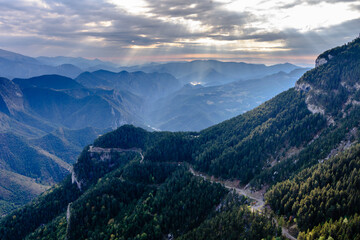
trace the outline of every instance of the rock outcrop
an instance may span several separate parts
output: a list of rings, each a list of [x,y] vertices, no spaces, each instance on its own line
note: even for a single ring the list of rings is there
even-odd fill
[[[329,53],[326,57],[322,57],[321,55],[316,59],[315,63],[315,67],[318,67],[325,64],[334,57],[330,54]]]

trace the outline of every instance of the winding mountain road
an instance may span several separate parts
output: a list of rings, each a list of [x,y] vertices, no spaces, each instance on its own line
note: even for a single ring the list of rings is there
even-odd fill
[[[250,207],[253,212],[262,212],[264,208],[265,204],[263,196],[263,193],[253,192],[245,188],[240,188],[236,182],[226,181],[215,178],[203,173],[195,171],[190,165],[189,170],[194,176],[202,177],[205,180],[209,181],[213,183],[217,183],[221,184],[226,188],[234,191],[238,194],[246,197],[252,200]],[[141,158],[140,163],[144,163],[144,157],[142,153],[142,149],[138,148],[131,148],[127,149],[119,148],[103,148],[90,146],[88,151],[92,153],[104,154],[109,154],[112,152],[135,152],[140,154]],[[292,236],[289,232],[287,228],[282,227],[282,235],[287,238],[291,240],[296,240],[296,238]],[[77,179],[76,178],[74,172],[72,172],[73,178]],[[78,185],[77,181],[75,181]]]
[[[258,196],[256,196],[248,190],[244,188],[240,188],[236,186],[235,185],[234,183],[227,181],[219,180],[211,177],[203,173],[197,172],[191,167],[190,166],[189,170],[194,176],[198,176],[203,178],[204,179],[213,183],[219,183],[223,185],[226,188],[230,190],[234,190],[238,195],[241,195],[246,197],[252,200],[254,204],[250,204],[252,205],[250,206],[252,211],[262,211],[264,207],[265,203],[263,198]]]
[[[283,227],[282,228],[282,235],[287,238],[291,240],[297,240],[297,238],[293,237],[289,232],[287,228]]]
[[[226,188],[230,190],[235,190],[235,192],[239,195],[245,196],[246,197],[254,201],[255,203],[250,206],[252,211],[254,212],[256,211],[261,213],[264,208],[265,204],[264,200],[262,196],[256,196],[255,194],[244,188],[240,188],[235,185],[234,182],[227,181],[221,180],[216,179],[205,174],[200,172],[196,172],[191,166],[188,170],[195,176],[201,177],[205,180],[209,181],[213,183],[219,183],[223,185]],[[296,238],[292,236],[287,228],[282,226],[282,235],[288,239],[292,240],[296,240]],[[274,219],[275,221],[277,226],[279,225],[278,224],[275,218]]]

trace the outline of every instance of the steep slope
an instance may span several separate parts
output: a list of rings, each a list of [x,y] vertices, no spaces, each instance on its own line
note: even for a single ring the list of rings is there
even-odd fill
[[[206,240],[229,239],[264,239],[264,237],[270,238],[276,235],[276,230],[273,225],[265,216],[251,213],[246,207],[242,207],[238,208],[234,207],[234,208],[223,212],[215,217],[204,222],[198,227],[177,239],[190,240]]]
[[[358,231],[360,223],[360,218],[358,213],[353,216],[349,217],[340,217],[340,219],[333,221],[332,219],[322,224],[320,224],[316,227],[306,232],[301,232],[298,237],[299,240],[303,240],[311,238],[318,240],[319,239],[337,239],[341,240],[350,239],[360,239],[360,232]]]
[[[296,217],[298,224],[303,231],[314,227],[328,219],[336,220],[343,216],[350,216],[356,213],[360,214],[360,187],[359,170],[360,158],[360,145],[358,144],[349,150],[334,157],[319,165],[304,170],[291,179],[280,183],[276,185],[268,192],[266,196],[271,207],[275,210],[284,215]]]

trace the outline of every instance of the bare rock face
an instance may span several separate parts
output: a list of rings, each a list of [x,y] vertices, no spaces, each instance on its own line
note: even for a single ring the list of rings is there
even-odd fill
[[[313,113],[318,113],[325,116],[327,119],[328,124],[333,124],[341,117],[347,116],[355,107],[360,105],[360,78],[358,68],[359,70],[360,58],[360,39],[356,39],[344,45],[327,51],[319,55],[315,62],[316,67],[305,74],[297,81],[295,88],[297,91],[305,93],[305,100],[308,110]]]
[[[313,103],[311,94],[309,94],[310,91],[315,89],[308,83],[306,82],[300,82],[298,81],[295,86],[295,89],[300,92],[303,92],[308,93],[305,100],[308,110],[314,114],[319,113],[323,115],[325,114],[325,110],[322,106],[318,106]]]
[[[78,180],[76,174],[72,168],[71,170],[72,184],[76,183],[77,186],[80,191],[81,191],[82,183],[82,182]]]
[[[299,91],[309,92],[312,88],[310,84],[308,83],[300,82],[302,83],[296,82],[295,87],[296,90]]]
[[[315,63],[315,67],[318,67],[325,64],[334,57],[330,54],[328,54],[328,55],[324,57],[320,57],[320,56],[316,59]]]
[[[317,58],[315,63],[315,67],[318,67],[322,65],[327,63],[327,60],[324,58]]]
[[[319,113],[322,115],[325,115],[325,109],[323,107],[315,105],[316,104],[311,104],[309,100],[311,98],[307,97],[309,98],[306,98],[306,102],[308,110],[312,113],[314,114]]]

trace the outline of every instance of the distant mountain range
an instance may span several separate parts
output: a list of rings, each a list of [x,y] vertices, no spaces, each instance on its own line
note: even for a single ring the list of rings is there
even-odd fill
[[[66,64],[70,64],[75,66],[85,71],[94,71],[102,69],[104,70],[113,71],[118,71],[119,66],[113,63],[109,62],[105,62],[98,59],[91,60],[79,57],[76,58],[72,57],[65,57],[61,56],[53,57],[48,57],[40,56],[42,57],[38,57],[35,59],[46,65],[55,66],[63,65]]]
[[[189,62],[175,62],[160,64],[152,64],[129,67],[122,67],[121,69],[128,71],[141,71],[149,73],[152,72],[169,73],[181,80],[183,84],[192,83],[197,83],[209,86],[216,85],[220,85],[238,80],[245,80],[262,78],[268,75],[274,74],[281,72],[289,73],[294,70],[300,68],[297,66],[289,63],[272,65],[273,66],[267,66],[263,64],[252,64],[241,62],[224,62],[213,60],[197,60]]]
[[[175,62],[160,64],[155,63],[128,67],[120,67],[114,63],[102,61],[98,59],[91,60],[83,58],[65,57],[60,56],[56,57],[40,57],[34,58],[0,49],[0,76],[11,79],[16,78],[28,78],[43,75],[55,74],[74,78],[83,72],[93,72],[99,70],[104,70],[114,72],[126,71],[131,72],[141,71],[147,73],[167,73],[172,75],[176,78],[180,80],[182,84],[193,83],[198,83],[207,86],[220,85],[239,80],[245,80],[262,78],[268,75],[274,74],[281,72],[289,73],[299,67],[289,63],[279,64],[268,66],[261,64],[250,64],[242,62],[224,62],[213,60],[197,60],[189,62]]]
[[[60,57],[42,57],[34,58],[26,56],[12,52],[0,49],[0,77],[3,77],[11,79],[16,78],[28,78],[42,75],[51,74],[56,74],[74,78],[84,71],[95,71],[101,69],[113,70],[116,71],[117,67],[115,64],[107,62],[102,61],[97,59],[93,60],[90,60],[82,58]]]
[[[59,57],[51,58],[46,57],[32,58],[0,49],[0,105],[0,170],[3,177],[0,177],[0,214],[6,213],[28,201],[48,187],[64,178],[71,170],[71,164],[74,163],[82,148],[93,141],[98,135],[126,124],[133,124],[149,130],[155,129],[177,131],[200,130],[254,108],[282,91],[294,86],[296,80],[307,70],[291,64],[282,64],[267,66],[259,64],[229,63],[214,61],[195,61],[187,63],[176,63],[158,64],[130,67],[125,71],[113,64],[105,62],[80,58]]]
[[[151,73],[147,73],[139,71],[130,73],[126,71],[122,71],[118,73],[102,70],[99,70],[94,72],[85,72],[78,76],[75,80],[85,86],[91,88],[98,88],[111,90],[114,89],[120,91],[128,91],[139,96],[148,101],[152,101],[158,98],[166,96],[182,87],[182,84],[174,77],[170,74],[166,73],[159,73],[155,72]]]

